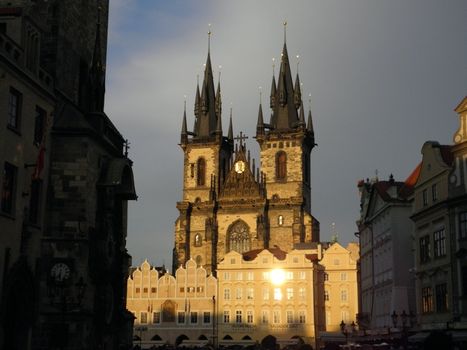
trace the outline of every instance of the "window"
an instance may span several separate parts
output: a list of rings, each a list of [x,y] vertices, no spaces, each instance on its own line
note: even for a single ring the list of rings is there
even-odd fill
[[[278,218],[278,225],[281,226],[284,224],[284,219],[282,215],[279,215]]]
[[[230,321],[230,311],[228,310],[224,310],[223,315],[223,323],[229,323]]]
[[[242,288],[236,288],[236,298],[237,300],[241,300],[242,298]]]
[[[16,184],[17,168],[9,163],[5,162],[4,167],[3,176],[3,180],[1,198],[1,211],[8,214],[13,215],[14,213],[14,204]]]
[[[278,151],[276,155],[276,179],[279,180],[284,180],[286,179],[287,171],[287,157],[285,152],[281,151]]]
[[[195,165],[196,164],[192,163],[190,165],[190,174],[191,178],[194,178],[195,169]]]
[[[262,310],[261,319],[261,323],[266,324],[270,323],[269,322],[269,312],[266,310]]]
[[[433,299],[432,288],[430,287],[426,287],[422,288],[422,313],[429,313],[433,312]]]
[[[190,313],[190,322],[191,324],[195,324],[198,323],[198,313],[195,311],[194,311]]]
[[[285,274],[285,278],[288,280],[293,280],[293,272],[291,271],[286,271]]]
[[[300,300],[304,300],[305,298],[305,288],[301,287],[300,287],[298,291],[299,298]]]
[[[428,204],[428,198],[427,189],[424,189],[422,192],[422,194],[423,206],[427,206]]]
[[[233,250],[241,253],[246,252],[250,250],[250,240],[249,229],[246,223],[240,220],[236,221],[229,229],[229,235],[228,233],[229,241],[229,251]]]
[[[199,293],[203,293],[204,289],[204,287],[202,286],[198,286],[197,288],[196,286],[196,291]]]
[[[438,313],[442,312],[446,312],[448,309],[447,287],[447,286],[446,282],[442,284],[436,285],[435,289],[436,299],[436,310]]]
[[[264,280],[268,281],[270,276],[269,272],[263,272],[263,280]]]
[[[329,276],[328,273],[325,272],[323,275],[324,279],[324,281],[328,281],[329,280]]]
[[[39,223],[39,217],[41,200],[42,188],[42,181],[39,179],[31,181],[31,188],[29,208],[29,219],[30,223],[37,224]]]
[[[135,290],[135,291],[138,295],[140,293],[140,289],[138,286]]]
[[[286,320],[288,324],[294,323],[293,315],[293,311],[291,310],[287,310],[286,313]]]
[[[299,323],[306,323],[306,316],[305,311],[301,310],[300,310],[298,314],[298,319]]]
[[[334,259],[333,263],[335,264],[333,265],[340,265],[340,260],[338,259]]]
[[[280,311],[278,310],[274,310],[273,313],[273,323],[276,324],[280,323]]]
[[[421,237],[419,241],[420,251],[420,262],[423,263],[428,262],[430,259],[430,239],[429,235],[424,235],[426,236]]]
[[[346,281],[347,279],[347,275],[344,271],[342,274],[341,272],[341,281]]]
[[[248,310],[247,313],[247,323],[251,323],[249,324],[253,323],[253,312],[252,310]]]
[[[341,301],[347,301],[347,290],[341,290]]]
[[[159,312],[154,312],[153,315],[153,323],[155,324],[159,324],[161,320],[161,313]]]
[[[22,94],[13,88],[10,88],[9,100],[8,111],[8,127],[15,129],[15,130],[19,130],[20,126],[21,107],[22,99]]]
[[[197,162],[197,185],[200,186],[204,186],[205,184],[205,180],[206,166],[204,158],[199,158]]]
[[[204,324],[208,324],[211,323],[211,313],[209,312],[203,312],[203,322]]]
[[[349,321],[349,311],[345,310],[341,310],[341,320],[342,320],[346,323],[350,322]]]
[[[274,288],[274,300],[278,300],[278,301],[282,300],[282,295],[281,288]]]
[[[303,280],[306,279],[306,275],[305,271],[299,271],[299,279]]]
[[[152,287],[151,289],[151,293],[156,293],[157,292],[157,288],[156,287]]]
[[[459,213],[459,239],[466,239],[467,237],[467,211]]]
[[[236,323],[242,323],[242,311],[240,310],[236,310],[236,319],[235,317]]]
[[[242,272],[237,272],[237,281],[239,281],[243,280],[243,276]]]
[[[445,230],[444,228],[437,231],[435,231],[433,235],[434,239],[434,257],[437,258],[442,257],[446,255],[446,243],[445,245],[446,239],[445,234]]]
[[[437,184],[433,184],[432,187],[432,198],[433,202],[436,202],[438,199]]]
[[[253,272],[249,271],[251,272],[247,272],[247,280],[251,281],[254,280],[254,276]]]
[[[253,300],[254,298],[254,289],[251,287],[247,287],[246,292],[248,301],[249,300]]]
[[[263,300],[269,300],[269,288],[263,288]]]
[[[46,123],[46,111],[41,108],[38,106],[36,106],[35,123],[34,134],[34,138],[33,143],[37,145],[41,144],[43,137],[45,129]]]
[[[180,289],[180,293],[184,293],[185,289],[184,287],[180,287],[179,291]]]
[[[293,300],[293,288],[287,288],[286,291],[287,300]]]
[[[229,288],[225,288],[224,291],[224,300],[230,300],[231,296],[230,298],[230,290]]]
[[[177,323],[180,324],[184,324],[185,322],[185,312],[179,311],[177,315]]]
[[[224,272],[224,280],[230,280],[230,273],[228,272]]]
[[[324,292],[324,299],[325,301],[329,301],[329,293],[326,289]]]
[[[141,312],[140,317],[140,323],[145,324],[147,323],[147,312]]]
[[[202,246],[202,238],[200,234],[197,234],[195,235],[194,244],[197,248],[198,247]]]

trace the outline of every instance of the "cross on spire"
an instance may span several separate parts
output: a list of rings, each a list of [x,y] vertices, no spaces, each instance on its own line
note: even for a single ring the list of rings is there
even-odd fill
[[[239,140],[240,142],[240,147],[244,146],[243,145],[243,141],[247,141],[245,140],[249,138],[240,131],[239,136],[235,137],[234,136],[234,140]]]
[[[284,45],[286,42],[286,33],[287,21],[284,21],[283,26],[284,24]]]

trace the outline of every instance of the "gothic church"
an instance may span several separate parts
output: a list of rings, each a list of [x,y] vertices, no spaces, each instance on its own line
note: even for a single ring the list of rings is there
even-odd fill
[[[293,83],[286,44],[284,40],[278,79],[273,75],[270,97],[271,118],[268,124],[264,122],[261,103],[259,108],[256,132],[256,139],[260,148],[260,164],[258,168],[245,146],[243,134],[235,138],[235,148],[231,115],[227,136],[223,135],[221,93],[220,82],[215,89],[209,48],[201,89],[197,85],[194,109],[195,119],[193,132],[187,129],[186,108],[183,117],[180,145],[184,153],[183,180],[183,199],[176,204],[180,214],[175,224],[175,243],[173,261],[173,272],[192,258],[209,272],[216,274],[217,265],[229,251],[246,252],[252,250],[276,247],[288,252],[298,244],[319,242],[319,223],[311,214],[310,173],[310,154],[315,144],[311,110],[306,122],[298,73]]]

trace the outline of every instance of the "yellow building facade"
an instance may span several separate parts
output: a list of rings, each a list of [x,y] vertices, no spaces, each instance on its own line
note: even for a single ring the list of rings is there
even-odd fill
[[[174,276],[167,273],[161,274],[145,260],[140,266],[135,269],[128,279],[127,286],[127,309],[135,315],[134,343],[140,345],[144,348],[166,344],[187,345],[202,344],[212,340],[214,326],[214,311],[217,289],[217,281],[215,277],[207,274],[205,269],[197,266],[193,260],[189,260],[184,267],[177,269]]]
[[[324,308],[326,324],[326,331],[331,332],[340,332],[340,324],[342,321],[349,326],[352,322],[356,322],[356,315],[358,312],[358,271],[357,266],[359,250],[359,246],[355,243],[351,243],[345,248],[336,241],[323,251],[323,257],[320,263],[324,269]]]
[[[260,343],[268,336],[274,337],[280,346],[302,342],[311,343],[315,349],[318,331],[323,330],[324,322],[323,314],[318,311],[322,308],[322,283],[323,269],[318,263],[321,254],[319,245],[315,245],[315,249],[299,250],[293,250],[288,253],[276,248],[254,250],[243,254],[233,251],[228,253],[218,266],[219,296],[218,311],[219,321],[218,332],[219,344],[228,344],[230,339],[237,343],[243,340],[249,340]]]

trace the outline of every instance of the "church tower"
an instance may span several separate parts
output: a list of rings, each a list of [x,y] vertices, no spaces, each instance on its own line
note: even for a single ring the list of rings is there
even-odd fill
[[[311,110],[308,114],[308,123],[306,123],[298,71],[296,77],[294,87],[285,38],[285,25],[284,27],[284,44],[281,56],[280,69],[278,79],[273,75],[270,97],[271,118],[269,124],[264,123],[261,104],[258,116],[256,138],[260,147],[261,169],[265,174],[269,209],[271,245],[277,245],[284,249],[288,249],[291,245],[299,243],[319,240],[319,236],[317,226],[313,231],[312,227],[319,225],[311,215],[310,170],[310,154],[315,144]]]
[[[222,107],[220,83],[220,78],[215,92],[210,53],[209,43],[208,52],[201,91],[198,83],[196,89],[194,111],[195,119],[193,132],[187,131],[186,106],[183,117],[180,145],[184,153],[183,182],[183,199],[176,204],[180,214],[176,224],[176,232],[173,264],[174,270],[188,261],[190,257],[198,257],[197,264],[203,264],[208,268],[214,264],[216,253],[217,225],[215,212],[216,208],[215,203],[220,181],[224,180],[233,150],[232,120],[230,121],[228,137],[223,137],[222,124]]]

